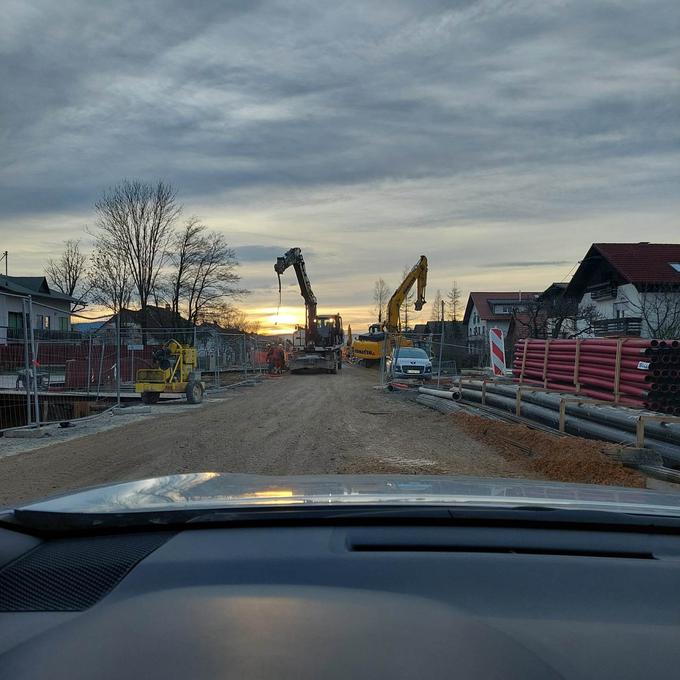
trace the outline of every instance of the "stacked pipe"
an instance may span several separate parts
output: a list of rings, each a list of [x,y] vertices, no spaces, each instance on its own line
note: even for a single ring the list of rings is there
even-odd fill
[[[565,403],[564,432],[582,437],[603,440],[636,448],[631,454],[645,462],[648,450],[659,455],[665,465],[680,470],[680,423],[648,422],[645,427],[644,449],[637,449],[637,427],[639,416],[647,413],[620,408],[587,403]],[[420,387],[418,402],[444,412],[456,409],[460,402],[467,404],[480,404],[516,415],[518,386],[510,384],[485,383],[481,381],[467,381],[451,396],[444,391]],[[520,405],[520,417],[556,429],[560,427],[560,403],[563,396],[529,389],[522,393]],[[431,400],[449,404],[449,407],[434,404]]]
[[[568,392],[632,407],[645,407],[654,411],[680,416],[680,340],[650,340],[634,338],[608,339],[550,340],[522,339],[516,345],[513,360],[514,382]]]

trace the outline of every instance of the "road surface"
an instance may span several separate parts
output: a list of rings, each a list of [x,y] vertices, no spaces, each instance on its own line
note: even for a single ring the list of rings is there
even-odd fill
[[[338,375],[286,375],[257,385],[223,393],[200,406],[186,406],[186,411],[163,414],[164,403],[154,406],[154,416],[146,416],[141,421],[58,444],[0,459],[0,507],[86,486],[192,471],[218,471],[269,474],[377,473],[457,474],[491,476],[522,476],[518,466],[456,427],[450,418],[422,407],[403,397],[375,390],[376,372],[347,365]]]

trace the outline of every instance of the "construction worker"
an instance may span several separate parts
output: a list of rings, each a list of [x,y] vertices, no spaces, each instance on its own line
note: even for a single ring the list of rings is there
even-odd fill
[[[276,373],[282,373],[284,369],[285,365],[285,356],[284,352],[283,345],[279,343],[273,350],[274,356],[274,364]]]
[[[268,366],[268,373],[271,374],[274,372],[274,350],[271,344],[266,344],[266,358]]]

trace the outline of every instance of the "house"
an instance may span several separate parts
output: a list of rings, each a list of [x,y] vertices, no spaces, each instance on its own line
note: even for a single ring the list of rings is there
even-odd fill
[[[467,330],[467,343],[468,349],[471,353],[484,354],[488,353],[488,332],[490,328],[496,327],[502,330],[506,338],[513,334],[522,337],[522,324],[515,323],[515,317],[521,322],[526,316],[527,309],[541,293],[516,291],[517,292],[470,292],[467,302],[463,322]],[[509,352],[506,342],[506,354]]]
[[[115,342],[116,324],[120,316],[121,333],[124,338],[135,344],[142,343],[142,329],[145,328],[146,344],[160,345],[177,335],[176,340],[186,341],[184,335],[193,331],[188,330],[192,327],[187,320],[172,311],[169,305],[163,307],[148,305],[145,313],[141,310],[123,309],[117,314],[113,315],[97,329],[97,335],[109,342]],[[182,330],[182,337],[177,333]]]
[[[615,337],[619,336],[656,337],[678,337],[680,333],[680,244],[659,244],[642,242],[638,243],[593,243],[569,283],[565,295],[575,301],[581,309],[590,309],[593,318],[589,324],[581,320],[581,337]]]
[[[0,276],[0,344],[6,344],[8,340],[23,338],[24,318],[22,302],[30,297],[32,302],[33,320],[32,325],[36,332],[36,338],[47,337],[58,339],[60,334],[70,333],[71,329],[70,312],[76,299],[50,288],[45,277]]]

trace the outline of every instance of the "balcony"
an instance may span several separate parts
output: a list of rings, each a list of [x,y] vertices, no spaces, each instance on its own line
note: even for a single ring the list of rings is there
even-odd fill
[[[593,328],[595,336],[600,337],[640,337],[642,329],[642,319],[638,317],[621,317],[623,318],[601,319],[593,322]]]
[[[587,290],[590,294],[593,301],[609,299],[615,299],[617,296],[617,286],[611,282],[606,283],[588,288]]]

